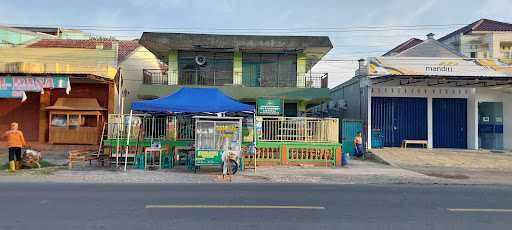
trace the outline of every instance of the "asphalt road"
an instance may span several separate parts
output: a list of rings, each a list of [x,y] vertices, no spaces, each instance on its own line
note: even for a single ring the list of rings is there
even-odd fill
[[[512,229],[512,187],[488,186],[408,185],[321,185],[301,184],[297,185],[283,184],[200,184],[194,185],[170,184],[166,185],[118,184],[113,185],[97,184],[13,184],[1,183],[0,188],[0,229],[118,229],[122,230],[135,229],[282,229],[419,229]]]

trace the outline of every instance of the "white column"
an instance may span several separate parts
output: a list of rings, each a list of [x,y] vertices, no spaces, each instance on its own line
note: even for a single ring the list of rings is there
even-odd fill
[[[467,115],[467,137],[468,149],[477,149],[479,148],[478,143],[478,124],[479,120],[478,111],[478,98],[476,94],[472,93],[468,98]]]
[[[428,140],[427,147],[430,149],[434,148],[433,147],[433,117],[432,100],[432,96],[428,96],[427,99],[427,142]]]
[[[371,114],[372,108],[371,100],[372,96],[372,88],[370,87],[366,87],[367,93],[367,133],[367,149],[371,149],[371,137],[372,123],[371,125],[372,117],[372,112]]]

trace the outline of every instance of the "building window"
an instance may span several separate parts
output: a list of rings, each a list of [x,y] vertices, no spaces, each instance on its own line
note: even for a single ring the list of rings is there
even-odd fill
[[[471,52],[470,53],[470,58],[477,58],[477,52],[473,52],[475,51]]]
[[[178,83],[181,85],[215,85],[220,86],[233,84],[233,53],[211,52],[180,51],[178,54],[178,60],[179,74]],[[204,65],[199,65],[196,60],[197,57],[201,57],[205,58],[206,62]]]
[[[296,71],[297,57],[295,54],[266,54],[244,53],[242,55],[242,72],[243,70],[242,79],[243,86],[256,87],[296,87],[297,83]]]

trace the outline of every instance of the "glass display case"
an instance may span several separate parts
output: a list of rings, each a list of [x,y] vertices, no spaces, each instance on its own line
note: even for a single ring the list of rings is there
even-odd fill
[[[195,145],[196,149],[195,164],[196,166],[209,165],[222,165],[222,153],[226,151],[240,155],[242,140],[242,119],[237,117],[207,117],[197,116],[196,119]]]

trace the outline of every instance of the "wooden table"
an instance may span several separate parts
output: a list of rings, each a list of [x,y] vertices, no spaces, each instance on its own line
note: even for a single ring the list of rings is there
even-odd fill
[[[407,148],[407,145],[410,144],[419,144],[426,148],[428,143],[428,141],[426,140],[403,140],[401,146],[401,148]]]
[[[144,151],[144,162],[145,160],[144,168],[146,171],[149,167],[153,167],[158,166],[161,170],[162,164],[161,166],[162,158],[163,148],[150,147],[146,147]],[[151,153],[153,155],[151,164],[148,163],[148,157]],[[160,154],[159,155],[159,160],[158,164],[156,164],[155,157],[156,153]]]

